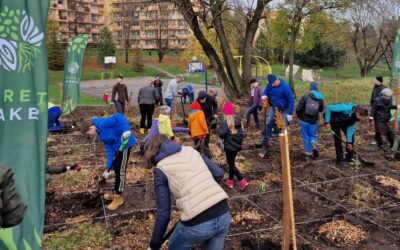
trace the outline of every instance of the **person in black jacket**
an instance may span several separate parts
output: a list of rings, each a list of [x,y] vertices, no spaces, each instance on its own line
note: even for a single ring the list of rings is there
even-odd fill
[[[206,121],[207,121],[207,125],[209,129],[213,129],[216,127],[216,123],[214,123],[214,119],[217,118],[218,110],[218,105],[216,101],[215,97],[212,96],[208,94],[204,91],[200,91],[198,95],[197,101],[200,105],[205,115]],[[210,134],[208,134],[205,138],[205,145],[208,149],[210,138]]]
[[[300,119],[300,124],[301,132],[303,139],[306,157],[306,161],[310,161],[313,157],[314,158],[320,157],[317,148],[317,124],[319,117],[320,112],[322,112],[324,107],[323,99],[322,95],[318,91],[318,84],[315,82],[310,82],[310,90],[309,94],[303,96],[300,100],[296,110],[297,117]]]
[[[156,88],[154,87],[153,86],[151,81],[149,81],[147,86],[140,88],[138,96],[138,102],[141,116],[140,125],[140,133],[143,134],[151,127],[152,123],[152,118],[154,111],[155,107],[155,103],[159,98],[159,94]],[[147,120],[147,125],[146,123]]]
[[[374,87],[371,94],[370,105],[370,106],[374,106],[373,105],[375,101],[380,95],[382,91],[382,90],[386,88],[387,87],[383,85],[383,77],[379,76],[378,75],[374,81]]]
[[[162,91],[163,81],[161,80],[159,75],[157,75],[155,80],[153,82],[154,87],[158,92],[158,98],[156,100],[155,105],[163,106],[163,100]]]
[[[16,192],[14,182],[13,175],[13,171],[4,167],[0,163],[0,228],[7,228],[15,226],[22,222],[27,207],[22,201],[19,194]]]
[[[235,175],[238,180],[241,190],[244,190],[248,184],[246,180],[243,177],[242,173],[236,168],[235,163],[235,159],[238,153],[241,149],[243,138],[243,130],[241,122],[239,117],[234,117],[234,106],[232,102],[228,102],[223,106],[222,111],[225,117],[225,121],[217,130],[218,136],[223,139],[224,147],[225,152],[229,169],[229,175],[228,179],[225,183],[229,188],[233,188],[234,184],[233,179]]]
[[[370,119],[370,125],[375,124],[375,138],[379,149],[384,150],[382,139],[382,134],[386,134],[387,139],[391,147],[393,146],[394,138],[393,133],[391,130],[389,122],[391,118],[391,109],[395,109],[399,108],[395,105],[392,105],[392,97],[393,93],[391,89],[386,88],[381,91],[381,96],[376,99],[375,100],[371,110]]]

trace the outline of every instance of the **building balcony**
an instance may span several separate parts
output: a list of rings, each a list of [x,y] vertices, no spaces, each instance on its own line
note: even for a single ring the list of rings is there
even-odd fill
[[[99,10],[97,9],[90,9],[90,12],[93,14],[99,14]]]
[[[91,33],[96,34],[100,33],[100,30],[97,28],[92,29],[94,28],[92,28],[90,32]]]
[[[60,32],[65,33],[69,33],[70,31],[68,27],[60,27],[59,30]]]

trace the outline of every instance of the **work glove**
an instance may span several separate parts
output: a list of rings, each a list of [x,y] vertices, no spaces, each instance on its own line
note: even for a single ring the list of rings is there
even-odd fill
[[[267,98],[268,97],[264,95],[260,98],[262,98],[262,100],[266,100]]]
[[[288,122],[292,122],[293,120],[293,116],[291,115],[287,115],[287,118]]]
[[[216,114],[214,114],[214,118],[217,119],[218,117],[218,115]]]
[[[122,135],[124,139],[126,139],[130,137],[131,135],[131,131],[127,131],[122,134]]]
[[[353,145],[352,144],[347,142],[346,147],[349,151],[353,151]]]
[[[75,170],[79,172],[80,170],[81,172],[81,168],[79,164],[76,163],[71,166],[67,166],[67,169],[70,170]]]
[[[111,101],[110,104],[112,107],[114,104],[114,102]]]
[[[106,180],[111,178],[111,174],[110,170],[107,170],[107,169],[103,172],[103,176]]]

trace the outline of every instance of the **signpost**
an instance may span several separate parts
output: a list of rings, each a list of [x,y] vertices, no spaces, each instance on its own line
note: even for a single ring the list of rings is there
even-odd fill
[[[106,72],[106,79],[108,79],[108,73],[109,65],[112,64],[116,64],[116,57],[114,56],[108,56],[104,57],[104,60]]]
[[[188,73],[193,73],[200,72],[205,74],[205,90],[208,94],[208,72],[203,67],[203,63],[201,61],[197,61],[196,60],[188,62]]]

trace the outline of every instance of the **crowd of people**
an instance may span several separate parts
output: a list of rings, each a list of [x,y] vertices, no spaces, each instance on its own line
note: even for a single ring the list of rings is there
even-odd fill
[[[386,136],[392,151],[388,153],[387,158],[394,161],[400,142],[400,137],[395,138],[390,128],[391,110],[400,108],[392,104],[392,91],[382,85],[383,78],[377,76],[371,99],[371,112],[364,106],[351,103],[338,103],[325,106],[323,96],[318,90],[318,85],[315,81],[310,83],[309,93],[301,97],[296,107],[293,94],[288,84],[276,75],[270,74],[267,78],[267,84],[264,90],[256,78],[250,81],[250,95],[245,126],[241,123],[240,114],[236,115],[234,103],[228,101],[222,107],[223,120],[219,123],[218,116],[219,112],[215,92],[209,94],[201,90],[195,100],[193,88],[181,91],[178,84],[184,80],[183,75],[178,75],[168,83],[163,101],[162,89],[163,83],[158,77],[139,90],[138,101],[141,116],[140,125],[140,133],[146,135],[140,145],[140,153],[149,165],[154,167],[154,181],[157,209],[157,214],[151,239],[149,249],[159,249],[163,243],[167,228],[171,215],[171,194],[175,199],[177,208],[180,212],[180,219],[172,233],[169,243],[169,249],[190,249],[201,244],[207,249],[223,249],[224,239],[228,232],[230,221],[230,214],[227,200],[228,196],[218,183],[224,179],[224,173],[202,149],[209,148],[211,130],[215,129],[226,157],[228,168],[228,177],[224,182],[228,188],[234,188],[235,177],[240,190],[245,190],[248,182],[235,164],[237,155],[241,151],[245,132],[248,128],[253,114],[256,129],[264,129],[264,134],[258,145],[264,148],[259,157],[266,158],[270,152],[269,142],[272,136],[272,131],[277,121],[277,112],[281,114],[283,125],[287,127],[292,123],[294,110],[299,121],[304,144],[305,160],[310,161],[319,157],[318,146],[318,122],[323,111],[324,125],[333,136],[337,163],[341,167],[345,166],[347,161],[351,161],[354,153],[356,124],[369,115],[370,124],[375,126],[376,141],[378,149],[387,150],[383,143],[382,134]],[[117,86],[113,88],[113,99],[117,113],[107,118],[93,118],[85,120],[81,126],[83,133],[97,137],[104,145],[107,155],[107,160],[103,176],[109,178],[111,170],[115,172],[114,192],[105,194],[104,199],[113,201],[106,208],[113,211],[123,204],[122,193],[124,189],[126,171],[132,146],[137,142],[127,120],[123,115],[123,106],[128,100],[126,86],[122,84],[122,75],[118,80]],[[171,116],[174,111],[174,99],[188,96],[191,103],[188,127],[176,127],[171,124]],[[188,133],[193,140],[193,147],[181,145],[175,133]],[[264,127],[260,123],[258,112],[264,108],[269,108]],[[153,120],[154,105],[160,105],[160,116]]]

